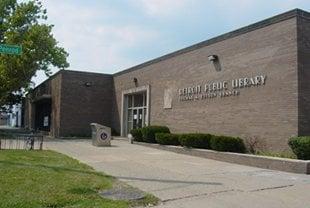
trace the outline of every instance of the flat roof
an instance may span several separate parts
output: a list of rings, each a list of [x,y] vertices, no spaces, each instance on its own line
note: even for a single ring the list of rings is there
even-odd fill
[[[57,71],[55,74],[54,74],[49,77],[37,86],[31,90],[33,91],[40,87],[40,86],[44,84],[55,77],[62,73],[72,73],[89,74],[96,74],[102,76],[113,76],[112,74],[108,74],[96,72],[83,71],[69,70],[63,70],[65,69]],[[28,92],[27,94],[29,94]]]
[[[294,9],[287,12],[277,15],[244,27],[218,36],[201,42],[182,49],[176,51],[162,56],[143,63],[113,74],[113,76],[117,76],[130,72],[137,70],[142,68],[159,62],[194,50],[228,39],[247,33],[261,28],[287,20],[295,17],[300,16],[298,17],[310,18],[310,13],[300,9]]]

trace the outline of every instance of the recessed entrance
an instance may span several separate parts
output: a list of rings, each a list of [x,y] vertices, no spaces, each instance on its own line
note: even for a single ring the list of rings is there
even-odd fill
[[[50,131],[51,117],[51,99],[43,99],[38,101],[37,101],[34,103],[35,107],[35,130],[46,131]]]
[[[128,90],[123,92],[123,98],[122,131],[122,136],[126,136],[133,129],[141,128],[147,126],[149,123],[149,86],[143,86],[145,87],[141,87]]]

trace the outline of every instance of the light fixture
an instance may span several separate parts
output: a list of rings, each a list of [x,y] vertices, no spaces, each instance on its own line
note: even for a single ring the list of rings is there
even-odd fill
[[[208,58],[209,61],[214,63],[214,62],[218,61],[218,56],[216,55],[209,55]]]
[[[87,87],[91,87],[92,85],[92,83],[90,82],[86,82],[85,85]]]
[[[137,88],[138,83],[138,79],[135,77],[134,76],[133,81],[134,83]]]
[[[216,71],[221,71],[221,65],[219,59],[220,58],[216,55],[210,55],[209,54],[208,59],[214,66]]]

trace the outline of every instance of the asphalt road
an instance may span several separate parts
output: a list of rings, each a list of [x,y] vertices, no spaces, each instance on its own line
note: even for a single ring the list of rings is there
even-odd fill
[[[45,147],[68,155],[88,164],[98,170],[114,176],[127,183],[144,191],[151,193],[161,199],[162,203],[156,207],[165,208],[198,208],[202,207],[231,208],[249,207],[254,208],[278,208],[282,207],[293,208],[305,208],[310,207],[310,175],[288,173],[257,168],[222,162],[164,151],[141,146],[127,143],[127,141],[117,140],[112,140],[112,147],[94,147],[89,140],[53,140],[45,143]]]

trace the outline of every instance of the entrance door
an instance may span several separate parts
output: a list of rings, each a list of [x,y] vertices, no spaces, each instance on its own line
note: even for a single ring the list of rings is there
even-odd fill
[[[51,121],[50,122],[51,114],[51,99],[45,99],[43,100],[42,100],[35,102],[35,130],[46,131],[50,131],[50,127]]]
[[[143,108],[137,108],[133,110],[133,129],[140,128],[144,127],[143,122],[144,124],[143,113]]]
[[[142,93],[127,95],[127,126],[126,124],[127,131],[126,129],[127,134],[130,133],[130,130],[133,129],[141,128],[147,125],[146,117],[147,112],[146,101],[146,92],[142,92]]]

